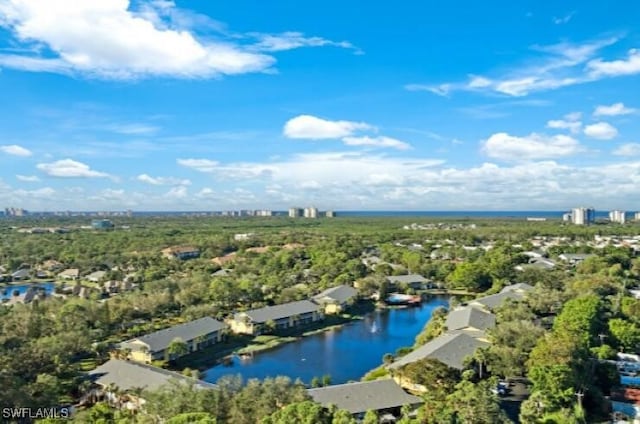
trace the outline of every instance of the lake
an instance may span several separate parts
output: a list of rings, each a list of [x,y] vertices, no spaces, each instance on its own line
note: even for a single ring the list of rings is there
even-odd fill
[[[243,360],[235,357],[230,365],[217,365],[205,371],[202,376],[203,380],[214,383],[224,375],[240,375],[245,381],[250,378],[262,379],[282,375],[294,379],[299,378],[308,385],[314,376],[330,375],[332,384],[338,384],[359,379],[370,370],[379,366],[385,353],[394,353],[398,348],[413,345],[416,336],[423,328],[430,318],[433,310],[440,306],[448,307],[448,296],[437,296],[430,298],[417,307],[376,311],[365,316],[363,320],[356,321],[339,328],[305,337],[295,342],[285,344],[270,350],[255,353],[254,358]]]
[[[20,295],[22,295],[27,291],[29,287],[34,286],[34,287],[43,288],[48,295],[51,294],[54,288],[55,284],[54,282],[44,282],[40,283],[30,283],[12,284],[4,285],[0,286],[0,299],[10,299],[13,297],[13,293],[17,290]]]

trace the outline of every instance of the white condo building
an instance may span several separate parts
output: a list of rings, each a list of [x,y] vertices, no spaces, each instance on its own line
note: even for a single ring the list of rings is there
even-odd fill
[[[307,218],[318,218],[318,209],[314,207],[308,207],[304,209],[304,217]]]
[[[595,210],[592,208],[581,207],[577,208],[573,208],[571,212],[571,222],[576,225],[587,225],[594,222],[595,218]]]
[[[626,212],[624,211],[618,210],[614,210],[609,212],[609,220],[612,222],[623,224],[626,222]]]

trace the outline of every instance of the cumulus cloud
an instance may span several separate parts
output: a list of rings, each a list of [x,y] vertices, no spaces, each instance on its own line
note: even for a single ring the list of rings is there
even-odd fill
[[[566,129],[575,134],[579,133],[582,126],[582,122],[580,120],[582,116],[580,112],[575,112],[564,115],[564,119],[558,120],[552,120],[548,121],[546,127],[554,129]]]
[[[631,114],[636,112],[636,110],[631,108],[626,107],[623,103],[619,102],[620,103],[615,103],[611,105],[601,105],[596,107],[593,115],[597,117],[600,116],[615,116],[622,115]]]
[[[23,175],[18,174],[17,176],[16,174],[16,179],[23,182],[39,182],[40,180],[41,179],[37,176],[33,175],[29,176]]]
[[[182,166],[194,169],[201,172],[211,172],[219,167],[219,162],[207,159],[178,159],[177,163]]]
[[[343,141],[346,145],[355,146],[383,147],[393,148],[400,150],[407,150],[412,147],[407,143],[390,137],[383,136],[371,137],[367,136],[355,137],[351,137],[344,137]]]
[[[141,174],[136,177],[138,181],[153,185],[190,185],[191,181],[187,179],[182,179],[171,177],[153,177],[147,174]]]
[[[342,120],[334,121],[324,119],[309,115],[300,115],[287,121],[284,127],[283,132],[286,137],[294,139],[333,139],[351,136],[357,131],[366,130],[375,130],[375,127],[363,122],[347,121]]]
[[[613,151],[613,154],[619,156],[636,156],[640,157],[640,143],[627,143],[619,146]]]
[[[509,135],[510,134],[502,132],[493,134],[483,143],[482,150],[489,157],[510,161],[536,160],[569,156],[580,152],[582,149],[578,141],[571,137],[564,135],[546,136],[548,135],[533,133],[527,136],[522,137]]]
[[[165,192],[165,197],[173,199],[183,199],[187,197],[188,197],[188,191],[186,186],[179,186],[171,188],[166,194]]]
[[[4,146],[0,146],[0,151],[1,151],[6,154],[23,157],[27,157],[32,155],[31,151],[21,146],[17,145],[2,145]]]
[[[589,62],[587,66],[592,76],[598,78],[608,76],[610,77],[617,76],[631,75],[640,73],[640,51],[636,49],[631,49],[628,53],[628,57],[625,59],[610,61],[606,61],[602,59],[596,59]]]
[[[592,138],[603,140],[609,140],[615,138],[618,134],[618,130],[610,124],[605,122],[600,122],[585,126],[584,130],[584,134]]]
[[[357,49],[346,41],[336,42],[319,37],[308,37],[296,31],[273,35],[253,33],[247,34],[235,34],[228,32],[224,26],[205,16],[178,9],[173,1],[145,1],[131,4],[129,0],[89,1],[57,0],[13,0],[0,3],[0,25],[11,32],[15,43],[23,47],[22,51],[0,54],[0,66],[36,72],[52,72],[68,74],[78,74],[111,79],[126,79],[153,76],[181,78],[206,78],[255,72],[269,71],[276,62],[274,56],[262,52],[273,52],[302,47],[329,46]],[[199,36],[199,32],[214,31],[215,36]]]
[[[89,165],[70,159],[64,159],[49,163],[40,163],[36,165],[37,169],[52,177],[67,178],[92,178],[109,177],[109,174],[90,169]]]

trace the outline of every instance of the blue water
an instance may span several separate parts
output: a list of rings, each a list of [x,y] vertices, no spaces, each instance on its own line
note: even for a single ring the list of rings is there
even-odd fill
[[[51,294],[55,286],[54,282],[44,282],[42,283],[36,283],[14,284],[10,285],[0,286],[0,299],[9,299],[13,297],[13,293],[17,290],[21,296],[27,291],[29,287],[33,286],[41,288],[44,288],[47,294]]]
[[[345,383],[351,380],[358,380],[368,371],[379,366],[385,353],[393,353],[400,347],[413,345],[416,336],[428,321],[434,309],[440,306],[448,306],[448,297],[434,297],[425,302],[419,307],[378,311],[368,314],[363,320],[354,322],[337,329],[317,334],[265,351],[256,353],[253,358],[243,361],[236,357],[230,365],[218,365],[205,371],[203,377],[204,381],[215,382],[222,376],[232,374],[241,375],[244,380],[251,378],[263,379],[280,375],[288,376],[293,379],[299,379],[308,384],[314,376],[330,375],[333,384]]]

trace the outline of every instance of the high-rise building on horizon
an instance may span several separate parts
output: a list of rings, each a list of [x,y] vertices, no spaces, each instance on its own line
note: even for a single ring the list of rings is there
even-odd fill
[[[28,213],[25,209],[12,207],[8,207],[6,208],[5,209],[5,216],[16,217],[20,217],[28,215]]]
[[[308,207],[304,209],[304,217],[307,218],[318,218],[318,209],[314,207]]]
[[[634,215],[634,220],[636,221],[640,221],[640,212],[636,212]]]
[[[571,222],[576,225],[589,225],[595,221],[595,208],[577,207],[579,208],[573,208],[571,212]]]
[[[623,224],[626,222],[626,212],[624,211],[618,210],[614,210],[609,212],[609,220],[612,222]]]
[[[290,208],[289,209],[288,216],[291,218],[295,218],[302,217],[304,214],[304,208],[292,207]]]

